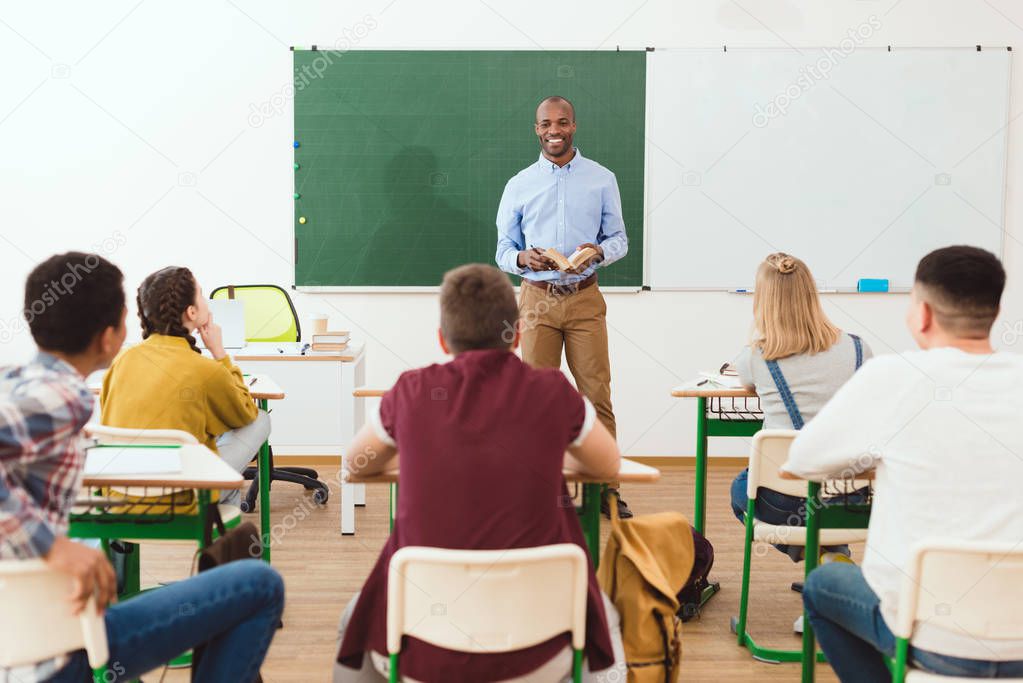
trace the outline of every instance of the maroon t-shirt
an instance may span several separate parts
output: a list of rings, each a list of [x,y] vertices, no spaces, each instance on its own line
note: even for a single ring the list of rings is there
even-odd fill
[[[509,351],[481,350],[460,353],[453,361],[403,373],[392,389],[383,397],[380,407],[381,425],[399,447],[401,479],[395,526],[362,590],[338,654],[339,663],[358,669],[365,651],[386,652],[386,615],[387,571],[392,554],[403,546],[424,546],[457,549],[511,549],[570,542],[587,549],[562,473],[564,450],[579,436],[586,414],[584,400],[558,369],[532,369]],[[533,647],[506,653],[466,654],[442,648],[405,636],[399,665],[402,674],[424,681],[493,681],[524,675],[544,664],[571,642],[567,633]],[[603,670],[614,662],[601,593],[591,567],[589,574],[586,652],[590,671]]]

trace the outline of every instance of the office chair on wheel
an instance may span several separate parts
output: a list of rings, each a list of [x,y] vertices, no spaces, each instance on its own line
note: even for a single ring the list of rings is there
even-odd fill
[[[243,301],[245,306],[245,338],[247,342],[300,342],[301,332],[297,312],[287,291],[276,285],[262,284],[258,285],[229,285],[216,288],[210,294],[211,300],[232,299]],[[329,489],[326,483],[320,481],[316,470],[303,467],[274,467],[272,447],[270,453],[270,481],[285,481],[299,484],[313,492],[314,502],[325,505],[329,497]],[[258,490],[258,467],[248,466],[242,475],[252,482],[241,503],[242,512],[254,511]]]

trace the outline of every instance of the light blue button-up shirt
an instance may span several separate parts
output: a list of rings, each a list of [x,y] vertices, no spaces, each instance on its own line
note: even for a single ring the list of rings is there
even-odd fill
[[[608,265],[626,255],[628,243],[623,220],[620,194],[615,175],[599,164],[582,156],[576,147],[574,158],[560,168],[541,154],[538,161],[520,172],[507,182],[498,210],[497,221],[498,236],[496,262],[502,270],[534,280],[571,284],[589,277],[596,268]],[[604,260],[579,274],[564,273],[559,271],[534,271],[517,266],[518,251],[537,247],[544,249],[553,247],[568,258],[579,245],[588,242],[601,246],[604,252]]]

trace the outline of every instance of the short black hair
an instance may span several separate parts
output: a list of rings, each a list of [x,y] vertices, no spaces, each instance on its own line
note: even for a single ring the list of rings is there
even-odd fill
[[[552,95],[545,98],[538,103],[536,110],[538,113],[539,108],[545,104],[549,103],[560,104],[567,104],[571,112],[571,120],[575,122],[575,116],[574,105],[567,98],[557,95]]]
[[[958,336],[973,338],[987,337],[998,313],[1006,278],[1005,270],[997,257],[986,250],[970,246],[960,245],[938,249],[928,254],[919,262],[915,277],[922,297],[931,305],[937,321],[941,327]]]
[[[41,349],[71,354],[84,352],[97,336],[107,328],[119,326],[125,305],[122,273],[119,268],[97,254],[78,252],[69,252],[52,256],[35,267],[26,280],[23,314],[28,324],[34,340]]]
[[[495,267],[482,264],[468,264],[449,271],[444,275],[440,293],[441,317],[441,330],[451,351],[456,353],[468,350],[509,348],[514,340],[519,316],[515,294],[508,277]]]

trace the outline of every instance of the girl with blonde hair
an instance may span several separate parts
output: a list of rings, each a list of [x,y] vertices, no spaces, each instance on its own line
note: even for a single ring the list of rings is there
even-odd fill
[[[768,255],[758,268],[754,291],[754,328],[750,344],[740,354],[735,364],[740,379],[745,386],[756,390],[764,410],[764,429],[801,429],[872,354],[870,348],[856,335],[842,333],[823,312],[815,281],[807,265],[796,257],[780,252]],[[805,499],[761,488],[757,496],[756,518],[771,524],[804,525],[805,521]],[[733,482],[731,496],[733,512],[742,523],[747,509],[747,471],[743,471]],[[849,561],[849,546],[825,547],[822,561]],[[778,549],[797,561],[803,559],[804,547],[777,545]]]

